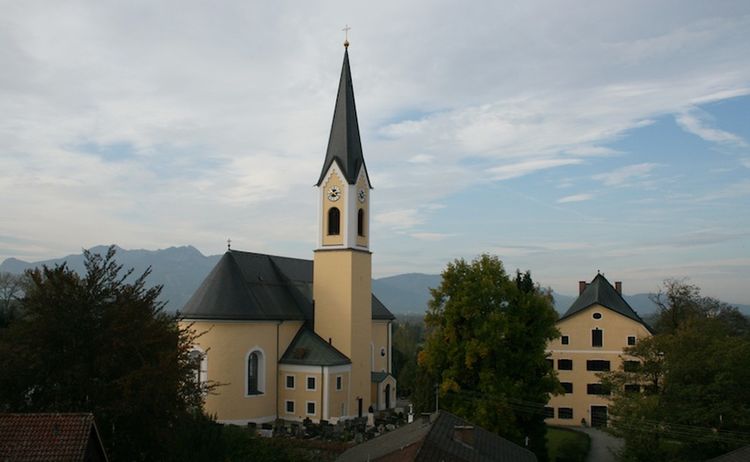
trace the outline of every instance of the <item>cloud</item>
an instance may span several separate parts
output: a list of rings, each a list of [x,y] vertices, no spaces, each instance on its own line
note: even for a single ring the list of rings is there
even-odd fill
[[[659,166],[659,164],[653,163],[641,163],[622,167],[613,171],[594,175],[591,177],[595,180],[600,181],[607,186],[627,186],[631,183],[638,180],[642,180],[650,176],[650,172]]]
[[[741,137],[730,132],[708,126],[711,122],[709,114],[697,108],[693,107],[680,113],[675,116],[676,121],[681,128],[687,132],[695,135],[707,141],[721,144],[725,144],[743,147],[748,145]]]
[[[416,239],[421,240],[434,242],[437,241],[441,241],[445,239],[453,236],[453,234],[442,233],[426,232],[420,232],[418,233],[411,233],[410,236]]]
[[[536,160],[524,161],[516,163],[490,168],[489,172],[493,180],[504,180],[523,176],[541,170],[567,165],[574,165],[583,162],[579,159],[540,159]]]
[[[578,202],[585,201],[589,200],[593,198],[593,194],[578,194],[566,196],[561,198],[556,201],[558,203],[563,203]]]

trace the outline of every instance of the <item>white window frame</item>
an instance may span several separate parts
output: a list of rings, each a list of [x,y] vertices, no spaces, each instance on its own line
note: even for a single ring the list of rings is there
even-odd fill
[[[265,381],[266,355],[263,349],[259,346],[254,346],[246,353],[244,361],[244,389],[243,393],[246,398],[252,398],[265,395]],[[255,352],[259,352],[258,377],[258,394],[248,394],[248,363],[250,355]]]
[[[202,386],[207,382],[207,373],[208,369],[207,364],[207,355],[205,351],[201,348],[197,346],[193,346],[190,351],[191,354],[193,350],[201,354],[201,359],[197,376],[199,384]]]
[[[309,416],[313,416],[316,415],[317,411],[317,402],[315,401],[306,401],[305,406],[305,415]],[[313,411],[315,412],[310,413],[309,410],[309,405],[312,404],[313,406]]]
[[[286,414],[295,414],[296,410],[296,405],[295,400],[285,400],[285,402],[284,409]],[[289,411],[288,406],[289,403],[292,403],[292,411]]]
[[[626,338],[626,346],[631,346],[635,346],[637,344],[638,340],[637,336],[635,335],[628,335]],[[633,344],[631,345],[630,342],[630,338],[633,338]]]
[[[306,376],[305,385],[305,390],[308,391],[317,391],[317,377],[315,376],[308,375]],[[309,388],[309,379],[311,379],[311,377],[314,381],[314,388]]]
[[[343,390],[343,376],[341,375],[336,375],[336,391],[340,391]]]

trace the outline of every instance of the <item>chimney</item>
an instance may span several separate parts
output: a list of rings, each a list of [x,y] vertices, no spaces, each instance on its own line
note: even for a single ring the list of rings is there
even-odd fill
[[[470,447],[474,446],[474,426],[455,425],[454,427],[453,440],[462,443]]]
[[[579,295],[583,293],[587,286],[587,282],[585,281],[579,281]]]
[[[616,281],[615,284],[615,289],[618,293],[618,294],[622,295],[622,282],[620,281]]]

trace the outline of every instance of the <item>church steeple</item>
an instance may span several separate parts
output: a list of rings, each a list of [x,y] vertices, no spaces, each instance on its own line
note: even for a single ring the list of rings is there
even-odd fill
[[[369,186],[371,187],[363,156],[357,117],[348,53],[348,46],[346,46],[330,135],[325,160],[316,186],[320,186],[335,160],[338,164],[348,184],[355,184],[361,168],[363,168]]]

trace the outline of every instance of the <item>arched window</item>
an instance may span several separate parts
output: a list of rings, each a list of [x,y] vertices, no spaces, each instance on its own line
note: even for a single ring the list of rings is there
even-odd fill
[[[193,347],[188,354],[190,363],[194,371],[194,379],[198,385],[204,384],[207,380],[207,356],[199,347]]]
[[[361,236],[365,236],[364,210],[361,207],[358,211],[358,219],[357,223],[358,235]]]
[[[248,396],[262,394],[264,390],[264,359],[262,351],[255,349],[248,354],[246,364],[246,393]]]
[[[328,212],[328,235],[340,235],[340,213],[339,209],[335,207],[331,207]]]

